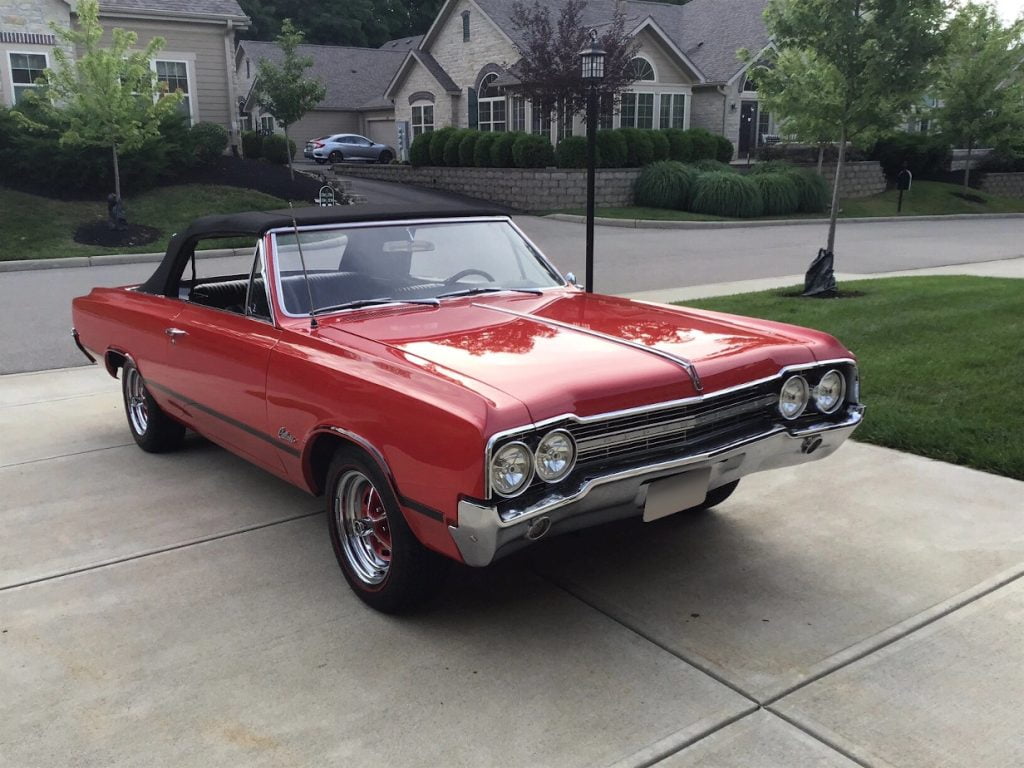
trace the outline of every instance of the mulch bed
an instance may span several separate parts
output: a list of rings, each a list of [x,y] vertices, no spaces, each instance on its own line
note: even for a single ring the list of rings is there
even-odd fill
[[[239,157],[223,156],[212,165],[187,169],[175,177],[170,184],[206,184],[230,186],[250,189],[283,199],[313,201],[323,183],[296,171],[294,182],[290,177],[288,166],[280,166],[257,160],[249,160]]]
[[[73,237],[74,241],[82,244],[109,247],[125,247],[149,244],[157,240],[161,235],[160,231],[151,227],[133,224],[128,224],[124,230],[110,229],[106,220],[98,220],[80,225],[76,230]]]

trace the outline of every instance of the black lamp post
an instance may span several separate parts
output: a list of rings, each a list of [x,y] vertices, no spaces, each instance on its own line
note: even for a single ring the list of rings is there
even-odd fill
[[[604,77],[605,52],[598,44],[598,36],[596,30],[591,30],[589,36],[589,46],[580,51],[582,67],[582,79],[588,86],[587,115],[587,189],[585,289],[588,293],[594,290],[594,237],[595,191],[596,140],[598,117],[598,86]]]

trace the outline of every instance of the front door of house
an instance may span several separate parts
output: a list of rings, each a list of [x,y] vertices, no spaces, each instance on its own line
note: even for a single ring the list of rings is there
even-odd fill
[[[754,100],[743,100],[741,104],[740,124],[738,140],[738,157],[747,157],[753,153],[757,147],[758,113],[758,102]]]

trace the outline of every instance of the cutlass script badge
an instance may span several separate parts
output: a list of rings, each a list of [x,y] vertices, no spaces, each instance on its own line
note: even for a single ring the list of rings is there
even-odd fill
[[[282,440],[291,444],[295,444],[296,438],[285,428],[283,427],[278,430],[277,436]]]

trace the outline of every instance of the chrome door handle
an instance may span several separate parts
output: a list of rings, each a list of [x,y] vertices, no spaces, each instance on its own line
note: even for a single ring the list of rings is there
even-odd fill
[[[188,335],[186,331],[176,328],[173,327],[165,329],[165,333],[170,339],[171,343],[173,343],[180,337],[186,336]]]

